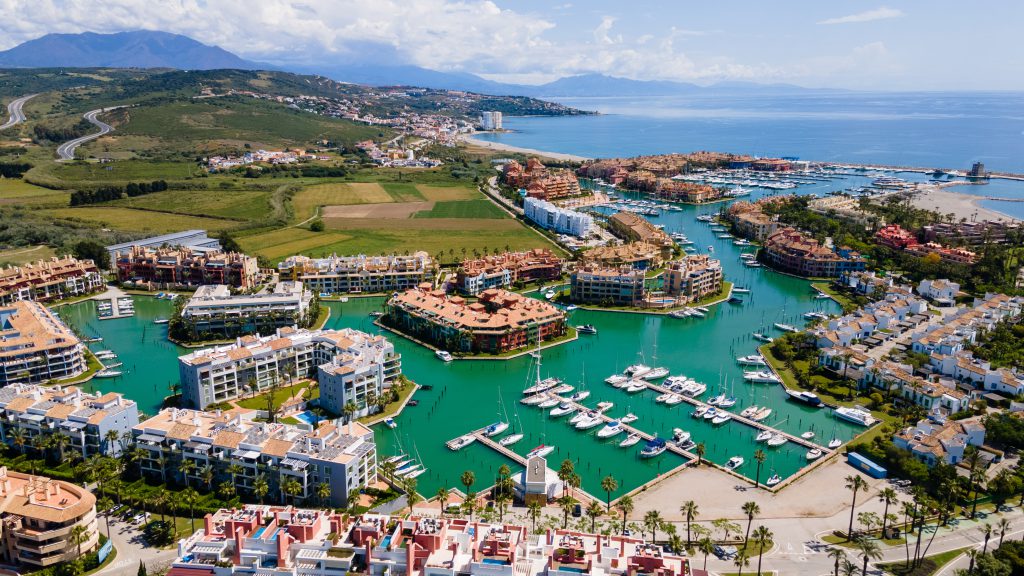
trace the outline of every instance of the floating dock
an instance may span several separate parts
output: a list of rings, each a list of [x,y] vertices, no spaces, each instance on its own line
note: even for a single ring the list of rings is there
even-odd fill
[[[99,320],[107,320],[132,317],[136,314],[133,307],[128,311],[122,311],[118,303],[119,300],[125,300],[132,301],[131,297],[127,296],[116,296],[112,297],[93,298],[97,303],[97,314]],[[107,303],[110,307],[109,315],[99,308],[101,303]]]

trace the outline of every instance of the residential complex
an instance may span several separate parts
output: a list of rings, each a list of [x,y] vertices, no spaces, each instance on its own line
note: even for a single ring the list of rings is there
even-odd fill
[[[480,116],[480,125],[483,130],[502,130],[502,112],[498,111],[483,111]]]
[[[256,285],[259,271],[256,258],[239,253],[226,253],[218,250],[200,251],[183,247],[169,247],[151,248],[133,245],[126,250],[117,253],[114,263],[119,281],[149,284],[155,286],[198,286],[208,284],[223,284],[245,290]]]
[[[806,277],[837,277],[846,272],[864,270],[866,266],[865,260],[857,253],[847,249],[834,250],[822,245],[814,239],[792,228],[785,228],[772,234],[765,239],[762,251],[763,260],[773,268]]]
[[[11,304],[0,306],[0,387],[18,383],[40,383],[79,376],[86,371],[85,347],[74,333],[51,311],[40,303],[29,301],[17,301]]]
[[[726,189],[709,185],[683,181],[675,179],[658,179],[654,192],[657,197],[675,202],[698,204],[720,200],[726,197]]]
[[[902,430],[892,437],[894,444],[899,448],[905,449],[931,467],[941,462],[951,466],[963,462],[965,450],[968,446],[981,447],[985,439],[985,429],[978,417],[960,420],[926,419]]]
[[[757,241],[762,241],[775,233],[783,227],[775,215],[766,213],[764,209],[789,200],[794,196],[784,195],[765,197],[753,202],[743,201],[732,202],[726,210],[725,217],[733,226],[733,230],[737,235]]]
[[[217,239],[209,237],[207,231],[197,229],[162,235],[106,246],[112,265],[120,253],[128,251],[133,247],[148,248],[176,247],[187,248],[194,252],[221,251],[222,247]]]
[[[386,324],[410,336],[447,350],[474,353],[501,353],[519,349],[562,336],[566,333],[566,317],[563,311],[548,303],[505,290],[491,289],[481,292],[477,301],[471,303],[460,296],[448,296],[442,291],[423,286],[393,296],[388,302],[384,320]]]
[[[718,293],[722,290],[723,273],[720,261],[711,258],[707,255],[687,255],[681,259],[670,262],[666,265],[661,277],[661,292],[667,295],[675,297],[678,302],[694,302],[706,296]]]
[[[181,311],[181,323],[193,339],[203,336],[233,337],[245,334],[270,332],[278,328],[290,326],[306,326],[316,318],[309,318],[313,294],[299,282],[278,282],[272,290],[264,290],[255,294],[233,295],[227,285],[206,285],[198,288]]]
[[[292,256],[277,266],[280,280],[302,281],[310,290],[323,294],[379,293],[401,291],[433,280],[435,272],[435,263],[426,252],[419,251],[410,255],[372,256],[361,255],[348,257],[331,256],[326,258],[314,259],[303,256]]]
[[[524,212],[525,216],[542,228],[556,233],[569,235],[582,238],[588,235],[594,225],[593,216],[567,208],[561,208],[548,201],[528,196],[524,201]]]
[[[44,302],[62,299],[87,294],[101,290],[105,287],[104,279],[92,260],[79,260],[70,256],[63,256],[21,265],[0,268],[0,305],[7,305],[19,300],[28,300]]]
[[[688,558],[672,554],[655,545],[634,537],[549,529],[540,534],[531,534],[527,526],[472,521],[462,518],[406,517],[365,514],[355,517],[320,510],[248,505],[241,509],[221,510],[206,517],[202,528],[179,544],[178,557],[172,564],[170,576],[207,576],[213,573],[226,576],[252,572],[252,566],[260,566],[278,576],[343,576],[357,569],[370,576],[400,575],[413,576],[635,576],[641,574],[656,576],[689,576],[692,572]]]
[[[168,408],[133,428],[135,447],[145,454],[139,461],[143,475],[163,479],[175,478],[193,483],[201,483],[203,470],[209,465],[213,470],[217,484],[230,480],[238,492],[253,497],[254,484],[259,477],[270,487],[267,495],[273,501],[283,501],[282,486],[294,479],[300,488],[291,498],[304,501],[316,498],[319,484],[330,486],[329,506],[346,507],[351,490],[364,487],[376,479],[377,453],[372,431],[364,425],[354,421],[348,424],[326,422],[315,428],[255,421],[256,411],[238,408],[227,411],[206,412]],[[185,461],[193,462],[194,467],[180,466]],[[241,471],[228,469],[237,466]]]
[[[613,233],[627,241],[636,242],[642,242],[658,246],[668,247],[675,246],[672,238],[666,233],[641,216],[630,212],[618,212],[608,218],[609,227]]]
[[[935,253],[945,263],[972,265],[977,261],[977,255],[968,249],[946,247],[936,242],[919,243],[915,235],[896,224],[883,227],[876,232],[875,238],[878,243],[896,250],[901,250],[913,256],[922,257]]]
[[[922,230],[923,240],[927,242],[938,242],[976,246],[988,243],[1020,242],[1024,227],[1019,221],[988,221],[968,222],[941,222],[924,226]]]
[[[536,198],[549,201],[561,198],[580,196],[583,192],[574,173],[568,170],[552,170],[546,167],[536,158],[530,158],[525,167],[513,160],[504,165],[502,175],[503,182],[507,185],[516,188],[524,189],[528,197]]]
[[[689,255],[677,260],[668,262],[657,274],[650,275],[643,270],[627,266],[609,267],[582,265],[570,275],[570,296],[573,302],[584,304],[614,305],[655,308],[666,308],[690,303],[720,291],[722,287],[723,275],[720,261],[712,259],[705,255]]]
[[[368,404],[368,395],[378,396],[401,373],[401,358],[387,339],[351,329],[310,331],[305,329],[281,328],[273,335],[240,337],[233,344],[194,351],[178,358],[183,403],[203,410],[208,405],[228,401],[253,392],[264,390],[289,379],[316,378],[320,384],[320,406],[336,414],[342,414],[345,404],[352,401],[358,407],[355,416],[368,415],[373,407]]]
[[[646,242],[632,242],[624,244],[594,247],[583,253],[580,261],[585,265],[608,267],[616,267],[626,266],[637,269],[657,268],[672,257],[673,251],[672,246],[650,244]]]
[[[555,280],[561,277],[563,260],[547,249],[534,249],[524,252],[508,252],[464,261],[459,266],[456,277],[456,287],[462,294],[475,295],[492,288],[507,288],[518,282],[525,282]]]
[[[643,303],[647,294],[645,270],[625,266],[617,268],[592,266],[583,266],[574,270],[570,276],[570,298],[574,303],[625,306],[638,306]]]
[[[69,438],[67,450],[80,454],[84,459],[94,455],[117,456],[124,449],[125,437],[140,420],[137,403],[113,392],[89,394],[74,386],[67,387],[14,384],[0,389],[0,440],[18,450],[33,445],[33,439],[56,432]],[[116,441],[107,436],[112,431],[117,433]]]
[[[99,541],[99,529],[96,517],[96,498],[91,492],[77,485],[41,476],[35,476],[9,470],[4,465],[0,470],[0,520],[4,524],[0,535],[0,561],[7,565],[21,565],[27,572],[52,567],[69,562],[95,549]],[[84,528],[85,539],[80,544],[72,540],[72,532],[79,526]]]

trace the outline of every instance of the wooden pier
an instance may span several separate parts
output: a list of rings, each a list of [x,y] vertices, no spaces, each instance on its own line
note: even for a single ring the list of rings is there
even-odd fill
[[[111,314],[106,316],[102,315],[97,308],[98,313],[97,315],[99,320],[107,320],[131,317],[135,315],[134,309],[129,313],[122,313],[118,305],[118,299],[127,297],[123,295],[117,295],[113,296],[106,296],[93,298],[98,304],[105,302],[111,306]]]

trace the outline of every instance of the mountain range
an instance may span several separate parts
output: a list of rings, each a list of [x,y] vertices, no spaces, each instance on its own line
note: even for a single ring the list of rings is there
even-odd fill
[[[104,34],[89,32],[74,34],[49,34],[0,52],[0,68],[95,68],[169,68],[185,70],[238,69],[249,70],[275,70],[321,75],[337,81],[378,86],[397,85],[476,92],[486,94],[535,97],[539,98],[595,96],[666,96],[684,94],[731,92],[789,92],[812,90],[793,85],[779,84],[768,85],[740,82],[724,82],[705,87],[689,83],[669,81],[642,81],[597,74],[585,74],[566,77],[541,85],[525,85],[496,82],[468,73],[438,71],[411,65],[381,65],[360,63],[320,65],[283,66],[247,60],[217,46],[206,45],[186,36],[158,31],[141,30]]]

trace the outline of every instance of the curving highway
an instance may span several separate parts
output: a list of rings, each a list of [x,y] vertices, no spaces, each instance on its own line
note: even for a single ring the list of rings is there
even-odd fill
[[[0,126],[0,130],[5,130],[27,120],[22,110],[23,106],[27,101],[36,96],[36,94],[31,94],[33,95],[24,96],[15,100],[8,104],[7,108],[9,117],[8,121]]]
[[[57,149],[57,154],[60,160],[74,160],[76,149],[81,145],[105,135],[114,130],[111,126],[97,119],[97,115],[101,113],[125,107],[126,106],[116,106],[116,107],[96,109],[83,114],[83,118],[95,126],[99,128],[99,132],[84,136],[61,144]]]

